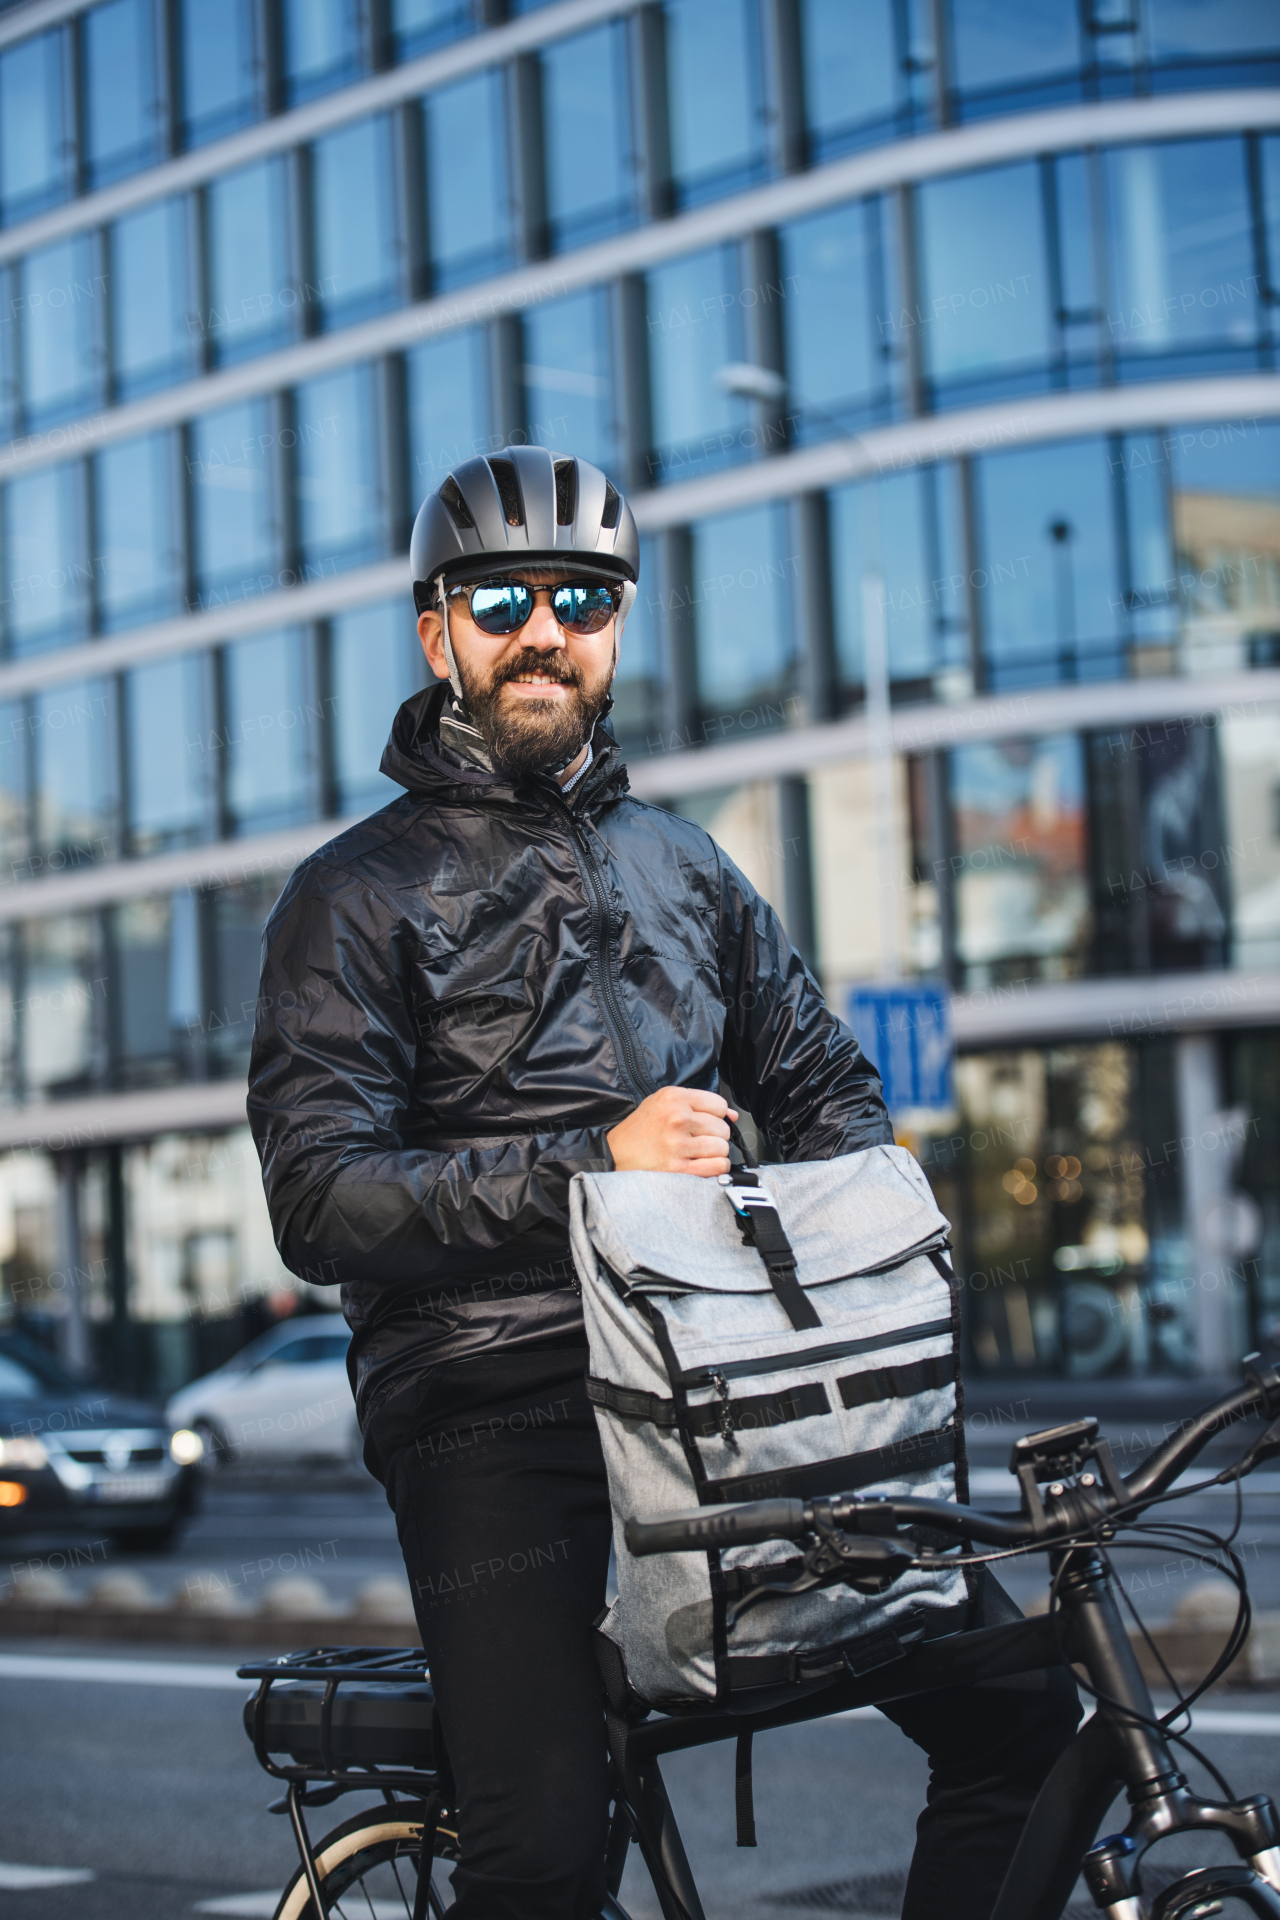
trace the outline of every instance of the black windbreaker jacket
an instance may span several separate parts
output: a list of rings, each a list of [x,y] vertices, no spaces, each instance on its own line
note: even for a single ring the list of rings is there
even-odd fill
[[[248,1105],[280,1256],[297,1276],[340,1284],[361,1376],[362,1415],[379,1368],[404,1381],[415,1347],[430,1346],[431,1363],[566,1327],[580,1311],[568,1287],[568,1184],[575,1171],[611,1168],[605,1135],[649,1093],[671,1083],[714,1090],[722,1076],[786,1159],[823,1158],[892,1138],[877,1077],[848,1028],[833,1016],[774,913],[704,830],[631,796],[616,741],[598,726],[590,769],[565,796],[548,777],[513,784],[444,756],[436,732],[448,686],[441,682],[400,708],[382,767],[407,793],[312,855],[292,875],[266,926]]]

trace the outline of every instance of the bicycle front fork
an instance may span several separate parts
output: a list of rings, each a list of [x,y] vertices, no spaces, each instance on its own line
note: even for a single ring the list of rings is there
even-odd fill
[[[1191,1793],[1165,1736],[1115,1602],[1104,1563],[1095,1548],[1070,1549],[1055,1559],[1068,1653],[1084,1669],[1100,1700],[1098,1712],[1113,1734],[1132,1812],[1124,1830],[1100,1840],[1083,1858],[1083,1872],[1096,1906],[1111,1920],[1190,1920],[1194,1914],[1221,1910],[1211,1903],[1228,1895],[1270,1920],[1280,1920],[1280,1824],[1270,1798],[1256,1795],[1234,1803],[1211,1802]],[[1157,1840],[1178,1832],[1220,1831],[1229,1837],[1243,1865],[1196,1870],[1156,1897],[1145,1913],[1139,1897],[1138,1876],[1142,1855]]]

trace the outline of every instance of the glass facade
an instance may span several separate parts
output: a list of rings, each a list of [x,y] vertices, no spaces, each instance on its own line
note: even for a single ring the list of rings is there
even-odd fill
[[[962,1038],[953,1113],[910,1134],[957,1225],[975,1370],[1186,1371],[1205,1351],[1186,1281],[1205,1245],[1184,1172],[1153,1165],[1150,1141],[1188,1095],[1189,1019],[1157,1036],[1084,1010],[1104,982],[1118,1009],[1179,993],[1280,995],[1280,420],[1272,404],[1280,243],[1280,120],[1234,114],[1235,90],[1280,84],[1280,35],[1272,8],[1148,0],[1129,8],[986,0],[669,0],[563,26],[535,0],[482,8],[472,0],[99,0],[0,47],[0,413],[0,1032],[0,1114],[90,1100],[110,1133],[118,1095],[239,1080],[246,1068],[262,920],[298,853],[398,792],[377,768],[394,709],[427,680],[408,597],[394,576],[418,504],[458,462],[521,440],[595,461],[636,501],[644,572],[621,652],[612,720],[641,790],[698,818],[775,898],[830,993],[895,970],[945,981]],[[276,1289],[282,1272],[226,1214],[244,1183],[241,1132],[209,1145],[218,1176],[181,1172],[182,1136],[123,1148],[136,1303],[160,1299],[162,1183],[215,1222],[181,1229],[193,1300],[216,1270]],[[1211,1011],[1216,1096],[1275,1130],[1275,1010],[1251,1026]],[[1280,1325],[1274,1182],[1252,1144],[1234,1176],[1263,1221],[1239,1298],[1253,1339]],[[84,1170],[85,1234],[106,1235],[104,1161],[96,1146]],[[490,35],[498,17],[523,23],[518,54]],[[857,176],[832,164],[876,149],[883,157]],[[165,1348],[194,1367],[204,1332]],[[448,66],[397,69],[448,46]],[[1028,1006],[1011,1038],[997,1009]],[[747,762],[759,738],[779,776]]]

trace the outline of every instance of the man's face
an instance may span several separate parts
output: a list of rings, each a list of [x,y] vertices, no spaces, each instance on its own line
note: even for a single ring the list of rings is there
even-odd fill
[[[584,745],[604,707],[614,673],[615,623],[611,618],[599,632],[579,636],[559,626],[547,595],[539,594],[529,620],[511,635],[490,636],[472,621],[467,593],[449,599],[449,632],[467,709],[499,768],[512,777],[560,764]],[[428,662],[439,677],[448,677],[440,612],[428,611],[419,616],[418,629]],[[510,575],[538,588],[581,577],[567,567],[508,568]]]

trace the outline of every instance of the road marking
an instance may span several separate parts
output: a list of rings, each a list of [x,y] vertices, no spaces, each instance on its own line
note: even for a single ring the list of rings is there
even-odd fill
[[[251,1893],[214,1898],[198,1902],[192,1911],[204,1915],[226,1916],[230,1920],[272,1920],[280,1903],[281,1895],[277,1891]],[[403,1916],[403,1906],[399,1910]]]
[[[0,1862],[0,1890],[30,1890],[91,1882],[95,1877],[95,1870],[84,1868],[65,1868],[30,1866]]]
[[[232,1668],[205,1663],[0,1654],[0,1678],[61,1680],[65,1681],[224,1690],[235,1690],[243,1694],[253,1683],[239,1680]]]

